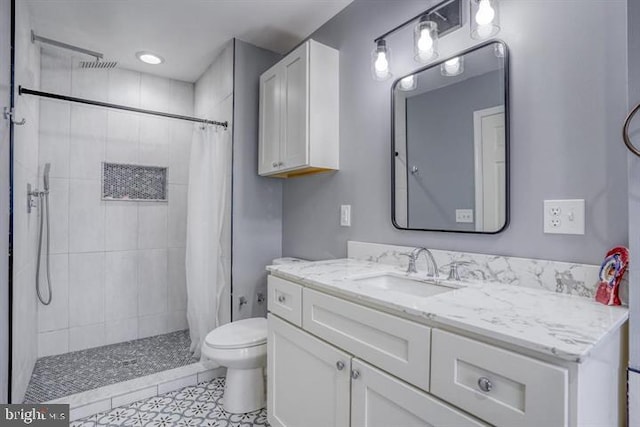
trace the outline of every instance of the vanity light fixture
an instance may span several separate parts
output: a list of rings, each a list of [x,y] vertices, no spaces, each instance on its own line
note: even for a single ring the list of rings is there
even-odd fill
[[[164,58],[158,55],[151,52],[145,51],[140,51],[136,53],[136,57],[141,61],[148,64],[152,65],[156,65],[160,64],[164,62]]]
[[[488,38],[494,36],[500,31],[499,20],[499,11],[498,0],[470,0],[471,32],[471,37],[479,40]]]
[[[371,66],[373,78],[379,81],[387,80],[391,75],[390,70],[390,54],[387,42],[388,37],[400,30],[410,25],[414,25],[414,46],[415,60],[421,63],[426,63],[438,57],[438,40],[445,35],[462,27],[462,2],[475,0],[444,0],[427,10],[395,27],[374,40],[376,46],[372,54]]]
[[[377,40],[376,47],[372,53],[372,73],[375,80],[382,81],[386,80],[392,76],[389,66],[391,55],[390,49],[386,46],[386,40]]]
[[[416,76],[412,74],[401,79],[397,88],[403,91],[409,91],[414,90],[417,86]]]
[[[441,64],[441,74],[448,77],[460,75],[464,72],[464,58],[460,56],[448,60]]]
[[[414,59],[421,63],[425,63],[438,57],[438,27],[436,22],[430,20],[429,15],[423,15],[414,29],[414,50],[415,54]]]

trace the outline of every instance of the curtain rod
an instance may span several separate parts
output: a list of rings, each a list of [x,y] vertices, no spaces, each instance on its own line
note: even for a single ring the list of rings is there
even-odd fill
[[[46,92],[39,91],[26,88],[19,86],[19,94],[33,95],[48,98],[103,107],[153,115],[170,118],[195,122],[220,126],[228,129],[228,121],[222,122],[210,120],[187,116],[167,113],[158,111],[148,110],[121,105],[86,99]]]

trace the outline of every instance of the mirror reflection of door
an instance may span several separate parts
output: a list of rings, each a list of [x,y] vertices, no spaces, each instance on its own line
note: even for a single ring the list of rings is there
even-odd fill
[[[504,105],[474,112],[474,144],[475,166],[475,195],[476,231],[493,230],[499,229],[505,223],[506,201],[506,194],[504,190],[506,186],[506,167],[505,122]]]

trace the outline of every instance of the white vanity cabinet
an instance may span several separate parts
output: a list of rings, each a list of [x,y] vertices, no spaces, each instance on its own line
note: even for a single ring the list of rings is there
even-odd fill
[[[447,331],[427,318],[415,320],[387,307],[386,311],[360,302],[357,296],[347,299],[271,275],[268,279],[268,416],[270,425],[280,427],[320,427],[471,426],[492,425],[502,427],[581,427],[585,425],[619,426],[624,423],[617,403],[622,397],[624,365],[621,353],[623,330],[618,330],[592,350],[587,358],[574,362],[485,338],[467,330]]]
[[[338,169],[339,147],[339,54],[337,50],[321,44],[312,40],[308,40],[260,76],[259,133],[259,158],[258,171],[260,175],[279,177],[283,178]]]
[[[268,386],[267,399],[269,423],[275,427],[357,427],[374,427],[481,426],[485,425],[472,417],[460,412],[417,389],[313,336],[269,313],[268,356]]]

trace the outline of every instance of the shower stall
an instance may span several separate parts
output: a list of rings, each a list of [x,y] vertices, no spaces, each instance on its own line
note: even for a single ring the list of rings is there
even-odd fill
[[[73,46],[42,37],[33,32],[27,7],[17,1],[16,22],[16,65],[17,111],[24,113],[25,124],[15,126],[14,235],[17,240],[14,262],[14,292],[12,401],[29,403],[58,401],[142,377],[153,383],[153,374],[168,378],[166,372],[214,375],[211,364],[199,363],[190,350],[185,264],[190,148],[197,121],[208,126],[225,127],[230,115],[218,121],[197,118],[216,118],[223,112],[203,100],[196,111],[196,99],[210,95],[205,87],[196,95],[196,84],[117,67],[115,60],[105,61]],[[230,231],[226,231],[224,250],[226,284],[230,273]],[[229,321],[230,313],[228,288],[220,308],[222,321]]]
[[[82,36],[60,41],[42,28],[52,29],[49,14],[34,9],[52,7],[48,2],[15,1],[13,156],[12,161],[13,228],[10,402],[69,402],[74,419],[225,374],[211,362],[194,357],[194,335],[233,320],[266,315],[266,265],[281,255],[282,183],[257,176],[258,76],[280,59],[280,55],[236,40],[229,40],[194,82],[149,73],[154,67],[134,70],[118,64],[118,53],[106,55],[85,48]],[[216,144],[227,140],[230,148],[223,162],[210,163],[224,174],[223,192],[201,180],[198,192],[221,191],[220,249],[212,256],[191,257],[193,267],[218,261],[220,274],[215,280],[199,275],[201,285],[214,290],[218,303],[200,304],[199,313],[209,308],[213,323],[193,324],[187,289],[187,249],[194,239],[188,239],[187,214],[212,203],[200,194],[190,194],[191,172],[202,169],[203,163],[189,157],[193,141]],[[203,124],[226,138],[201,139]]]

